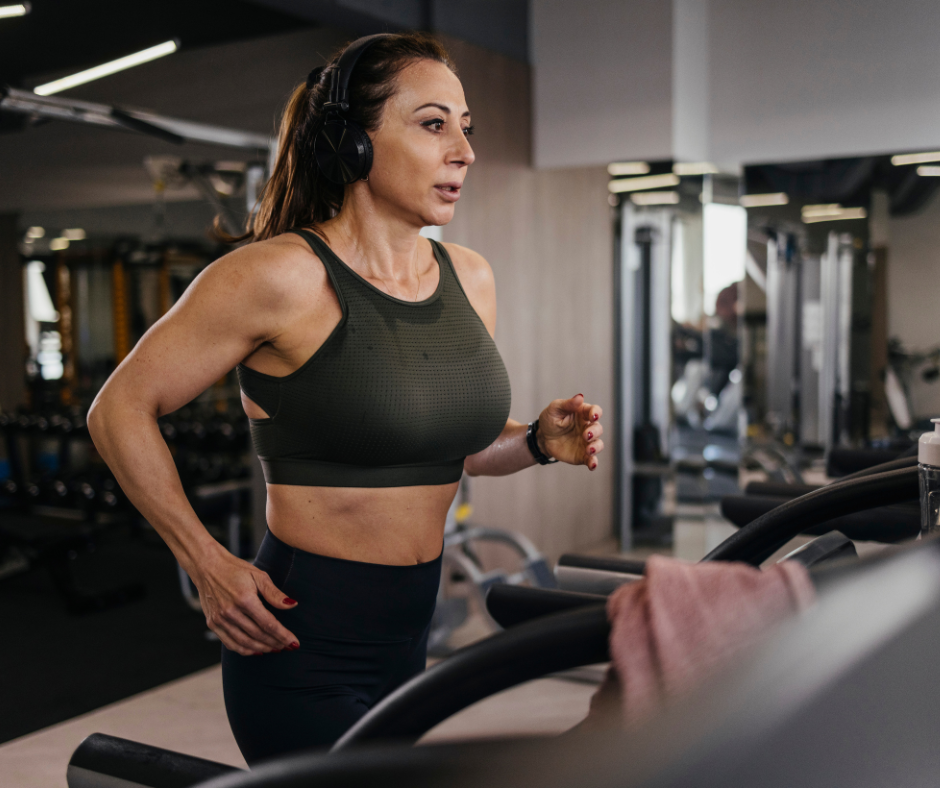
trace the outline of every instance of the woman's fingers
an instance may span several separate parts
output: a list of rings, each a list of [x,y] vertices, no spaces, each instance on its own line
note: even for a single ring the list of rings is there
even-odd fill
[[[595,470],[598,464],[597,455],[604,449],[604,444],[602,440],[596,440],[589,444],[586,450],[584,463],[588,466],[590,470]]]
[[[229,613],[227,617],[227,623],[232,626],[236,627],[249,637],[255,641],[264,644],[264,651],[279,651],[286,647],[284,643],[280,641],[273,635],[266,632],[245,613],[240,610],[236,609]]]
[[[603,412],[601,406],[585,403],[581,406],[580,413],[581,416],[587,423],[592,424],[598,422],[601,417]]]
[[[209,627],[215,633],[226,648],[244,656],[263,654],[267,649],[265,645],[248,636],[239,628],[220,618],[214,618],[209,623]]]
[[[292,609],[299,603],[289,597],[283,592],[277,588],[266,572],[256,569],[254,576],[255,583],[258,591],[267,602],[274,607],[283,610]]]
[[[261,604],[256,595],[251,605],[249,613],[252,619],[269,635],[281,643],[281,647],[290,648],[298,642],[296,637],[287,629]],[[254,575],[257,592],[273,607],[284,610],[292,609],[299,604],[275,586],[269,575],[265,572],[257,570]]]
[[[604,430],[600,423],[594,423],[585,428],[583,434],[584,440],[589,443],[597,439],[603,434]]]
[[[262,604],[256,596],[253,601],[243,607],[245,612],[257,626],[278,644],[275,648],[282,649],[286,648],[294,649],[300,646],[297,638],[278,621]]]

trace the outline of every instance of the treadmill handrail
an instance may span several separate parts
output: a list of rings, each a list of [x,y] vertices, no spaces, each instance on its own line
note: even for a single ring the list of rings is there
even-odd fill
[[[719,545],[704,557],[702,561],[742,561],[757,566],[797,533],[838,516],[876,507],[906,501],[919,495],[917,467],[910,467],[834,483],[798,498],[787,501],[753,521]],[[798,524],[798,530],[794,532],[793,524]]]
[[[502,632],[465,648],[413,678],[386,697],[334,744],[332,751],[340,751],[364,741],[382,739],[414,742],[433,727],[476,701],[522,683],[560,670],[609,661],[609,624],[604,603],[541,617]]]

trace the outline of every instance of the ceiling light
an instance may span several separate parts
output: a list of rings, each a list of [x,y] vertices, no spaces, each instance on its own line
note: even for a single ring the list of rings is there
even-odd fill
[[[740,199],[740,204],[746,208],[786,205],[789,201],[788,194],[779,192],[777,193],[771,193],[743,195]]]
[[[653,192],[644,192],[632,194],[630,198],[633,203],[638,206],[661,205],[678,204],[679,200],[679,194],[674,191],[655,191]]]
[[[929,177],[940,177],[940,166],[919,166],[916,171],[918,176]]]
[[[27,14],[31,11],[31,5],[27,3],[0,6],[0,18],[7,18],[23,16]]]
[[[608,183],[608,188],[611,193],[620,193],[663,188],[677,186],[680,181],[679,177],[674,174],[663,174],[643,177],[625,179],[617,180],[613,180]]]
[[[823,205],[814,205],[804,206],[802,213],[802,219],[804,223],[814,223],[828,221],[860,219],[867,219],[867,211],[863,208],[845,208],[838,204],[827,204]]]
[[[650,170],[649,163],[638,161],[632,162],[622,162],[612,163],[608,165],[608,173],[612,176],[629,176],[646,175]]]
[[[36,239],[44,237],[45,233],[45,229],[40,226],[33,226],[28,228],[26,232],[26,237],[32,239]]]
[[[929,152],[910,154],[904,154],[892,156],[891,163],[896,166],[927,163],[940,161],[940,150],[933,152]]]
[[[153,60],[177,52],[178,44],[174,39],[118,59],[36,87],[33,92],[39,95],[45,96],[65,90]]]
[[[84,230],[80,228],[75,228],[71,229],[66,229],[62,231],[62,237],[70,241],[80,241],[86,239],[86,234]]]
[[[673,171],[676,175],[685,176],[693,176],[709,174],[715,174],[719,173],[719,169],[715,165],[708,162],[702,162],[682,163],[676,162],[673,167]]]
[[[49,244],[49,249],[52,251],[60,251],[64,250],[68,248],[70,243],[69,239],[62,237],[58,237],[51,240]]]
[[[801,212],[803,217],[838,216],[843,209],[840,203],[833,204],[820,204],[806,205],[802,207]]]

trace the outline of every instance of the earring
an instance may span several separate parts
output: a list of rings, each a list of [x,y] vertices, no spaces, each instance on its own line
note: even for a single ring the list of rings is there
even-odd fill
[[[366,175],[359,179],[362,181],[368,181],[369,179],[369,177],[367,173]]]

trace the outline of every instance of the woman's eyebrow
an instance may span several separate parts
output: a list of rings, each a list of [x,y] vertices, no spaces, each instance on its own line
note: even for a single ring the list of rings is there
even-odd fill
[[[416,108],[413,112],[417,112],[423,109],[430,107],[434,107],[439,109],[446,114],[451,115],[451,109],[445,105],[438,103],[434,102],[430,102]],[[461,117],[469,117],[470,113],[468,109],[468,111],[464,112]]]

